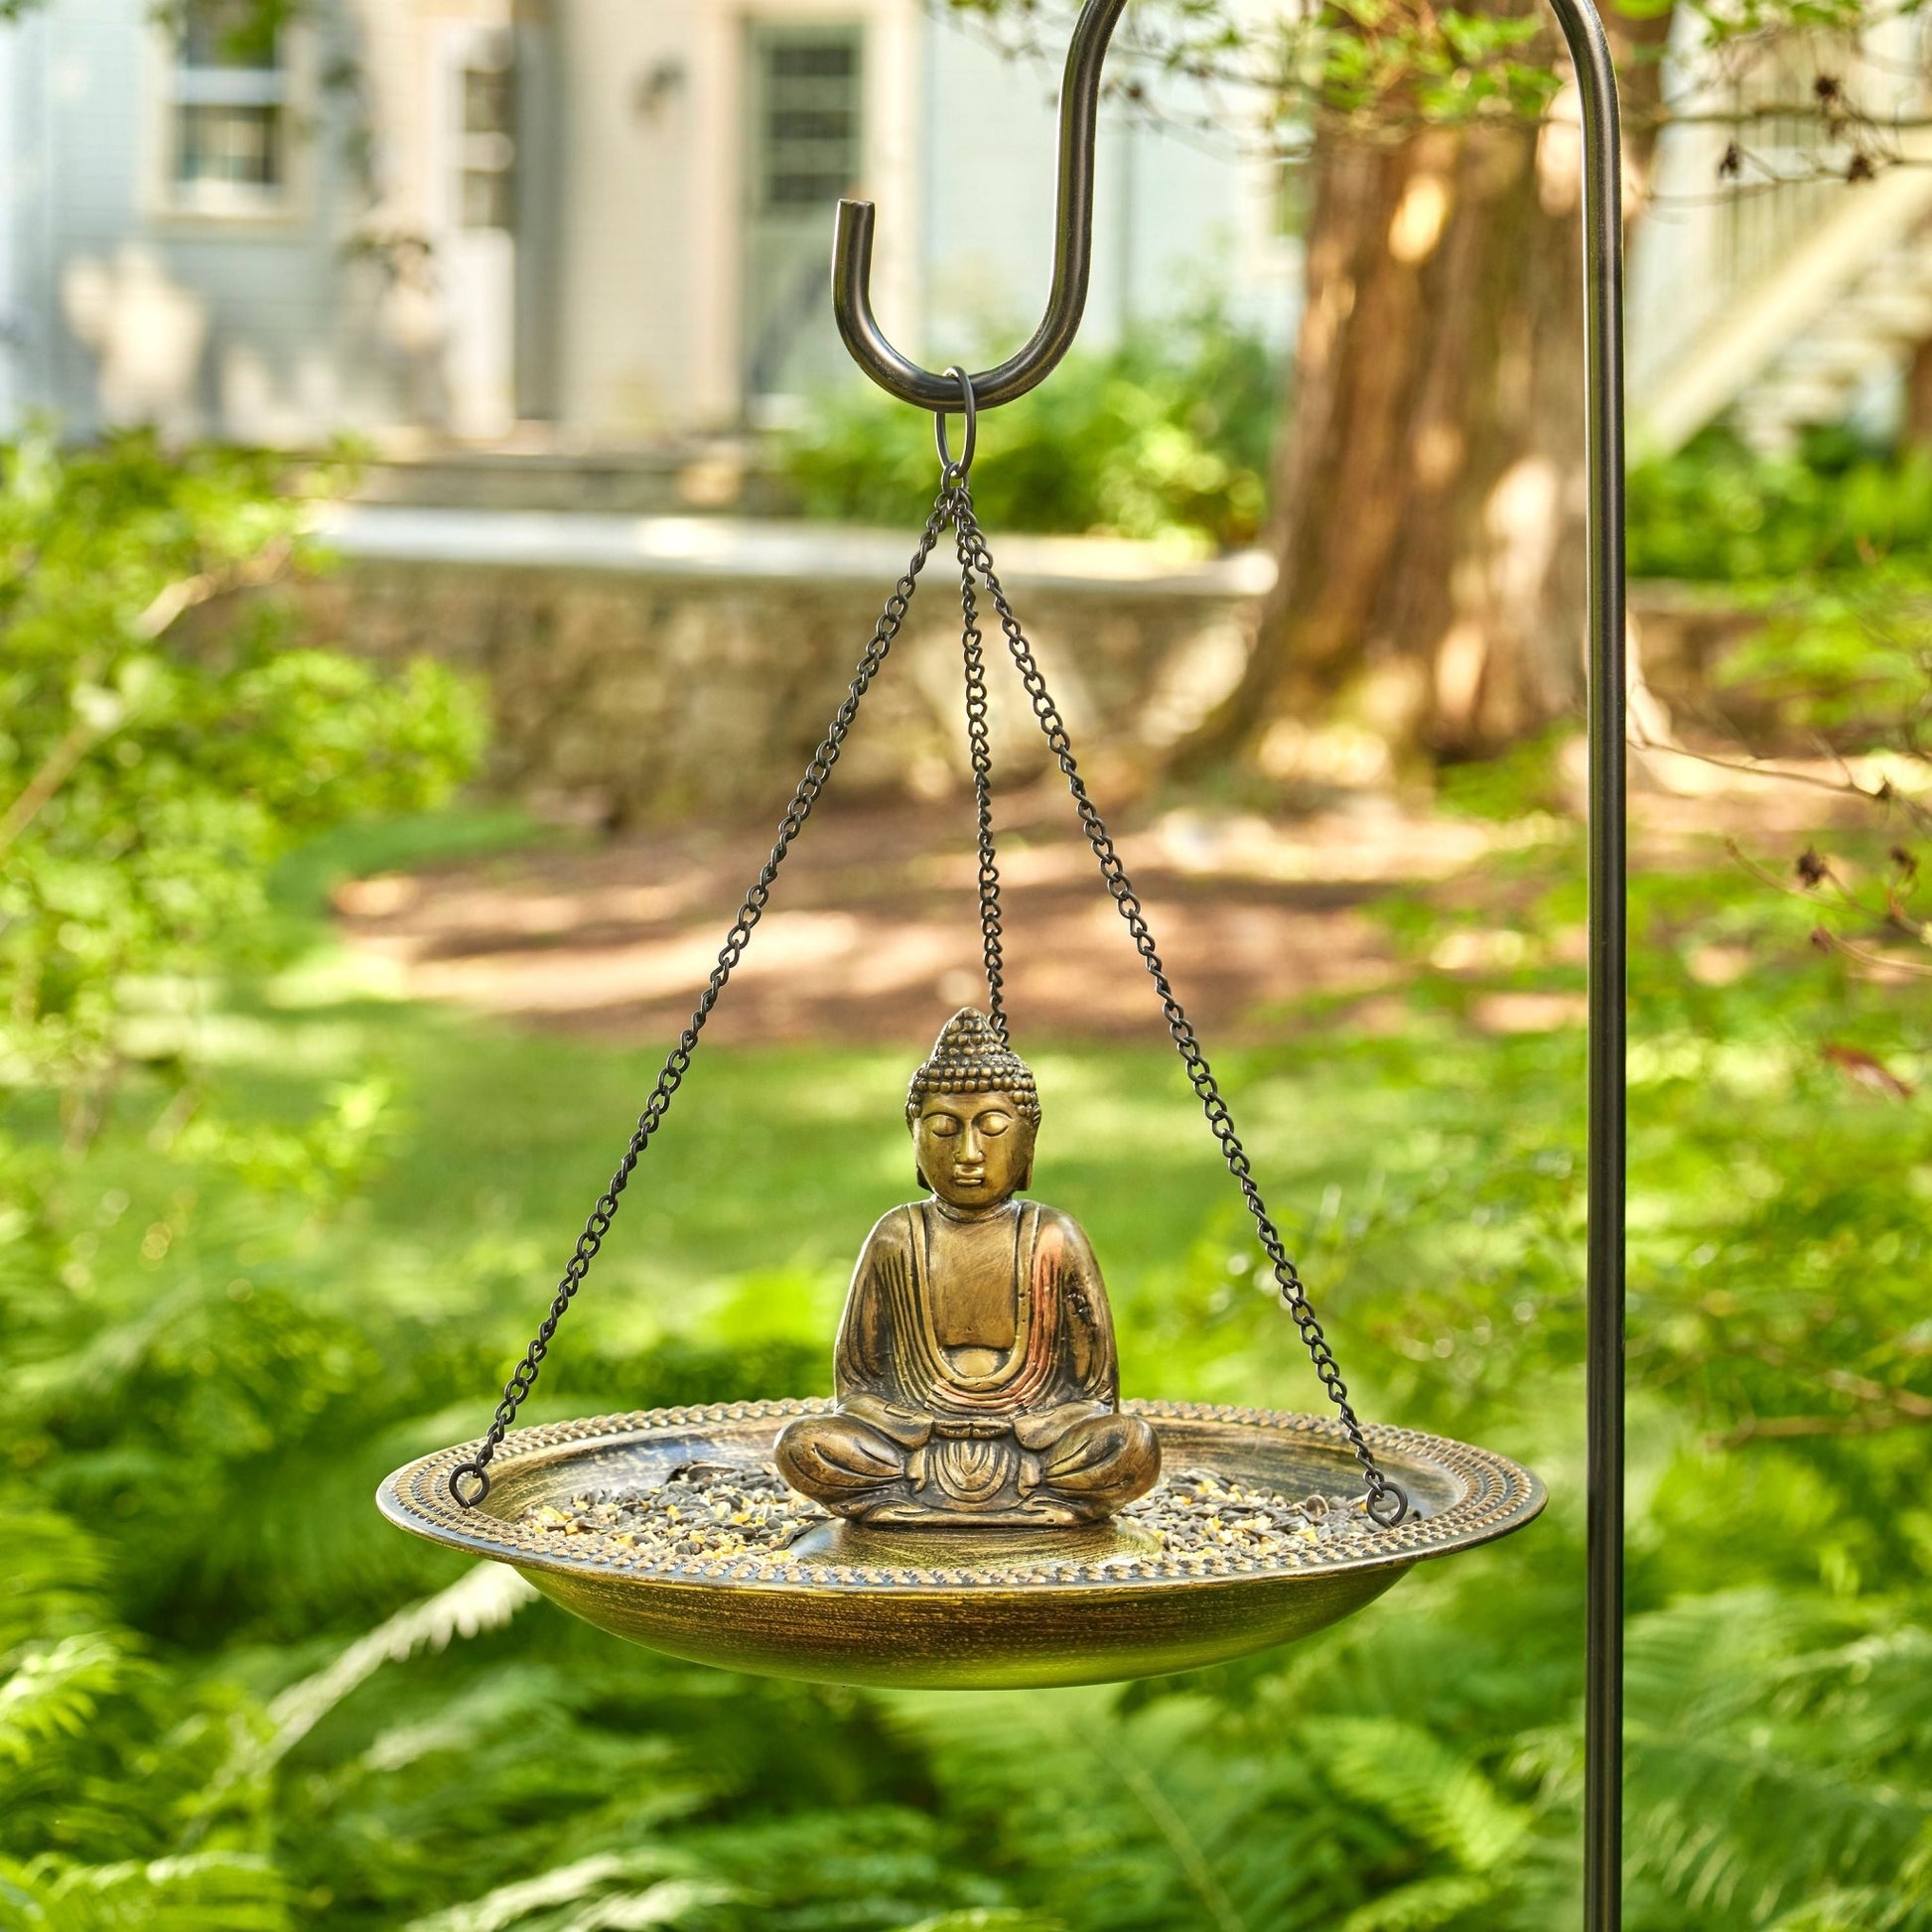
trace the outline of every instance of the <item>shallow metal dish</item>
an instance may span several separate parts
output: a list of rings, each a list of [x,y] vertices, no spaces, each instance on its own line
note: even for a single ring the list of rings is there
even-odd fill
[[[871,1529],[831,1522],[796,1543],[783,1561],[748,1557],[636,1561],[620,1554],[572,1555],[555,1535],[519,1525],[523,1511],[591,1487],[651,1487],[682,1461],[767,1462],[776,1434],[792,1417],[828,1411],[824,1402],[763,1402],[651,1411],[528,1429],[508,1436],[493,1464],[490,1496],[467,1512],[449,1499],[448,1475],[478,1445],[453,1447],[405,1465],[381,1484],[377,1504],[392,1522],[429,1540],[512,1565],[561,1606],[612,1633],[682,1658],[753,1673],[876,1685],[962,1688],[1067,1685],[1160,1674],[1209,1664],[1304,1637],[1367,1604],[1419,1561],[1468,1549],[1517,1529],[1540,1513],[1546,1493],[1533,1473],[1498,1455],[1444,1439],[1387,1427],[1366,1431],[1385,1471],[1408,1492],[1413,1514],[1400,1526],[1351,1540],[1344,1552],[1266,1563],[1218,1557],[1186,1566],[1120,1526],[1019,1531]],[[1201,1405],[1132,1402],[1122,1406],[1155,1425],[1168,1468],[1199,1467],[1298,1497],[1317,1491],[1344,1505],[1359,1495],[1358,1472],[1339,1426],[1323,1418]],[[1050,1578],[1036,1569],[1045,1554],[1061,1559]]]

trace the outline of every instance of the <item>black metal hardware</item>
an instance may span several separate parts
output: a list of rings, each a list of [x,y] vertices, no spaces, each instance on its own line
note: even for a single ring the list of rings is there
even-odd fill
[[[961,365],[954,364],[944,372],[957,385],[963,409],[964,426],[961,456],[955,463],[948,447],[945,424],[948,407],[934,411],[935,444],[943,482],[962,481],[970,471],[976,452],[978,412],[978,401],[971,377]]]

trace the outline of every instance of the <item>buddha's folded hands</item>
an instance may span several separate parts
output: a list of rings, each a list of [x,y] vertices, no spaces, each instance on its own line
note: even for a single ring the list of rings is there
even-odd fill
[[[1013,1434],[1024,1449],[1035,1451],[1051,1447],[1079,1424],[1113,1414],[1111,1406],[1105,1402],[1089,1400],[1063,1403],[1044,1410],[1016,1414],[1011,1420]]]
[[[942,1412],[934,1416],[932,1423],[933,1434],[942,1441],[961,1442],[989,1442],[1001,1440],[1013,1434],[1012,1417],[1000,1414],[988,1415],[971,1415]]]
[[[840,1404],[840,1414],[866,1424],[894,1443],[908,1449],[923,1446],[933,1435],[934,1419],[929,1415],[899,1406],[868,1392],[858,1391],[846,1397]]]

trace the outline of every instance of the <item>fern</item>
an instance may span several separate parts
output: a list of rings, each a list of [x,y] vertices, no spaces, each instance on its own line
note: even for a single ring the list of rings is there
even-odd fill
[[[50,1646],[29,1646],[15,1654],[9,1675],[0,1681],[0,1763],[25,1764],[37,1746],[63,1736],[78,1735],[97,1709],[100,1698],[114,1689],[122,1673],[122,1652],[105,1634],[95,1632],[68,1637]]]
[[[30,1639],[106,1621],[106,1587],[110,1574],[110,1559],[101,1539],[84,1531],[70,1516],[0,1493],[0,1546],[7,1550],[6,1587],[0,1590],[0,1658]]]
[[[499,1627],[537,1595],[524,1578],[500,1565],[481,1563],[440,1593],[396,1613],[347,1648],[324,1671],[292,1686],[274,1698],[267,1713],[274,1729],[253,1762],[260,1767],[281,1757],[307,1734],[321,1719],[384,1665],[405,1660],[423,1650],[441,1651],[456,1639],[469,1639]]]
[[[0,1860],[0,1927],[12,1932],[282,1932],[289,1922],[286,1886],[266,1861],[237,1854],[207,1853],[193,1857],[100,1865],[79,1864],[49,1856],[24,1863]]]
[[[916,1924],[893,1928],[893,1932],[1065,1932],[1064,1923],[1019,1908],[982,1908],[976,1907],[920,1919]]]
[[[1453,1874],[1420,1879],[1395,1889],[1348,1914],[1339,1932],[1435,1932],[1463,1920],[1493,1903],[1496,1887],[1487,1877]]]
[[[1324,1735],[1332,1755],[1331,1774],[1345,1793],[1384,1812],[1414,1838],[1449,1858],[1460,1871],[1480,1875],[1497,1870],[1516,1855],[1533,1826],[1529,1811],[1502,1798],[1484,1773],[1419,1726],[1388,1720],[1342,1720],[1325,1726]]]
[[[640,1891],[623,1889],[624,1883],[662,1868],[662,1860],[604,1853],[498,1888],[481,1898],[413,1920],[403,1932],[628,1932],[628,1928],[676,1925],[700,1909],[729,1897],[727,1888],[687,1878],[664,1879]]]

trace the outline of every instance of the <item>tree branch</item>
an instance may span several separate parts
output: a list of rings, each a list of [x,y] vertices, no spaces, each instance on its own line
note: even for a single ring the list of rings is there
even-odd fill
[[[1727,1431],[1708,1435],[1704,1441],[1709,1449],[1732,1449],[1754,1440],[1788,1440],[1862,1436],[1885,1433],[1896,1428],[1922,1426],[1931,1418],[1895,1404],[1880,1410],[1869,1410],[1847,1416],[1803,1415],[1746,1419]]]
[[[133,621],[133,632],[147,642],[162,635],[189,610],[232,592],[261,587],[281,576],[293,556],[293,541],[283,536],[272,541],[251,557],[238,564],[197,574],[166,586]]]
[[[280,537],[240,564],[194,575],[167,585],[135,619],[129,628],[142,641],[154,641],[190,610],[230,592],[261,587],[283,574],[293,554],[293,543]],[[0,856],[18,840],[94,746],[120,728],[118,724],[103,731],[78,718],[0,818]]]
[[[0,818],[0,855],[4,855],[64,783],[101,735],[83,720],[76,720]]]

